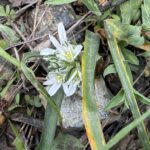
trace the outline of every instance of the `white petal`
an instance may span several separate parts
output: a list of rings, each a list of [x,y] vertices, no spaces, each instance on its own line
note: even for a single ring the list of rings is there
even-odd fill
[[[68,84],[70,85],[66,84],[63,84],[63,88],[66,95],[66,96],[70,96],[74,94],[76,90],[77,86],[73,84]]]
[[[59,39],[61,44],[65,43],[67,40],[66,32],[64,27],[63,23],[59,23],[58,26],[58,31]]]
[[[45,56],[54,54],[55,50],[53,49],[48,48],[44,48],[44,49],[40,51],[40,55],[44,55]]]
[[[62,48],[62,47],[59,42],[58,42],[54,36],[50,35],[49,36],[50,40],[52,43],[56,48],[56,49],[61,50]]]
[[[75,49],[73,51],[74,55],[74,59],[78,56],[81,51],[81,50],[83,46],[81,45],[77,45]]]
[[[51,95],[49,96],[53,96],[58,90],[61,86],[61,84],[53,84],[48,91],[48,93]]]
[[[43,85],[51,85],[55,83],[57,81],[53,78],[51,79],[50,79],[44,82]]]

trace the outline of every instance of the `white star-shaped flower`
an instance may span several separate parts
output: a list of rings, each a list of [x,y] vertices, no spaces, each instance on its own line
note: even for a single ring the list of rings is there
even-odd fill
[[[55,37],[51,35],[49,35],[50,40],[54,46],[56,48],[54,49],[50,48],[46,48],[41,51],[40,53],[47,62],[49,62],[49,66],[48,67],[50,70],[49,74],[48,72],[47,80],[43,83],[46,87],[47,91],[48,91],[49,95],[53,96],[58,90],[62,87],[66,96],[70,96],[74,94],[81,81],[81,73],[80,64],[77,59],[77,62],[76,59],[79,54],[80,54],[82,47],[82,45],[71,45],[67,38],[65,29],[63,24],[59,22],[58,27],[58,31],[59,41],[57,41]],[[68,76],[69,74],[69,78]]]
[[[51,35],[49,35],[50,40],[55,47],[56,49],[47,48],[42,50],[40,53],[40,54],[44,56],[53,55],[54,53],[58,56],[57,57],[64,61],[69,62],[73,62],[80,53],[82,48],[82,45],[74,45],[70,44],[70,43],[67,39],[66,32],[63,24],[61,23],[59,23],[58,26],[58,31],[59,41],[57,41],[55,37]]]

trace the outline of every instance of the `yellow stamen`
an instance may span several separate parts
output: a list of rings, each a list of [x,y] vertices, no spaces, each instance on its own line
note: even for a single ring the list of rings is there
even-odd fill
[[[73,55],[71,51],[69,50],[65,53],[65,56],[68,60],[72,60],[73,59]]]
[[[63,81],[63,77],[59,75],[56,76],[56,81],[60,83]]]

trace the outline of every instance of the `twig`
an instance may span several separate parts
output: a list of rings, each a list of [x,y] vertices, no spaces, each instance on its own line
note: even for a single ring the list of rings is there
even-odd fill
[[[38,0],[35,1],[27,5],[21,9],[16,12],[16,18],[20,17],[26,10],[38,2]]]
[[[24,42],[25,40],[26,42],[26,39],[19,29],[18,28],[16,24],[12,23],[11,24],[11,25],[16,31],[20,36]],[[29,43],[26,43],[28,47],[30,50],[31,52],[33,49]]]

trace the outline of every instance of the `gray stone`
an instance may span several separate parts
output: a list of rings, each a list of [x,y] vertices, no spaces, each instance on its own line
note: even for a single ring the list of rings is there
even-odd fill
[[[70,5],[62,5],[60,6],[49,6],[48,9],[42,19],[35,32],[35,36],[38,37],[48,34],[52,34],[53,32],[57,31],[57,24],[61,22],[63,22],[64,26],[67,27],[73,24],[77,19],[75,13],[73,9]],[[82,26],[78,26],[74,31],[70,32],[67,36],[69,40],[74,42],[81,43],[84,41],[84,32],[80,32],[78,35],[77,32],[79,31],[84,27]],[[39,51],[43,49],[51,46],[49,39],[45,40],[41,39],[39,44],[33,45],[33,51]],[[33,24],[35,17],[36,9],[32,9],[28,14],[27,21],[32,32],[33,29]],[[41,5],[39,8],[38,14],[37,16],[37,20],[41,20],[41,17],[44,12],[46,8],[46,6],[45,5]]]
[[[66,97],[63,101],[61,106],[62,124],[65,129],[74,128],[83,128],[84,125],[82,119],[82,96],[78,93],[70,97]],[[107,88],[105,84],[104,80],[101,76],[99,79],[95,79],[95,96],[97,101],[96,102],[99,111],[99,115],[100,119],[106,119],[108,117],[108,113],[103,109],[110,100],[112,96],[110,92]]]
[[[48,33],[51,33],[57,30],[57,25],[59,22],[63,22],[64,25],[67,26],[76,19],[75,14],[75,13],[70,5],[62,5],[60,6],[49,6],[45,14],[42,19],[42,20],[37,29],[35,33],[36,36],[41,36]],[[31,29],[32,29],[34,20],[35,18],[36,9],[33,9],[28,15],[28,22]],[[42,4],[39,8],[39,9],[37,17],[37,21],[39,21],[47,6],[43,5]]]

